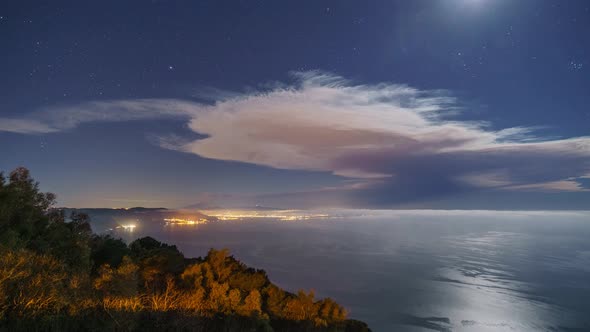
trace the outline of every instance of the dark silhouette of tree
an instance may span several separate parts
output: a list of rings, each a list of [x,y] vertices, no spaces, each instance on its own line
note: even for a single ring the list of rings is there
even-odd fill
[[[139,267],[140,282],[146,291],[157,291],[165,286],[169,277],[180,275],[184,269],[184,257],[175,246],[162,243],[150,237],[145,237],[134,241],[130,245],[131,255],[137,263]]]
[[[109,235],[98,236],[94,234],[90,240],[91,254],[91,259],[94,264],[93,274],[97,272],[96,269],[104,264],[107,264],[114,268],[118,267],[121,263],[124,256],[128,256],[132,253],[123,240],[113,238]]]

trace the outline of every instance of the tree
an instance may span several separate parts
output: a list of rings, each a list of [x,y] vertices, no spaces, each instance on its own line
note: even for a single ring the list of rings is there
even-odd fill
[[[261,290],[269,284],[268,278],[266,274],[263,270],[257,270],[250,268],[241,268],[233,271],[229,278],[229,283],[231,288],[237,288],[245,292],[249,292],[254,289]]]
[[[32,239],[43,234],[48,223],[47,211],[55,203],[55,195],[51,193],[41,193],[38,187],[38,183],[31,178],[29,172],[26,168],[20,167],[10,173],[7,184],[4,175],[0,175],[1,180],[0,193],[0,241],[6,246],[13,248],[23,248],[29,246]]]
[[[89,244],[90,234],[86,232],[75,229],[80,225],[62,222],[56,222],[48,225],[44,234],[36,239],[31,247],[40,252],[46,252],[63,261],[72,268],[81,270],[90,271],[91,265],[90,257],[91,251]]]
[[[89,214],[72,211],[70,217],[70,221],[68,224],[71,230],[76,234],[83,237],[87,240],[92,236],[92,230],[90,224],[90,219]]]
[[[7,183],[1,175],[0,198],[0,242],[7,248],[17,249],[24,248],[32,250],[38,253],[49,253],[72,267],[84,270],[90,268],[90,253],[88,242],[91,232],[88,215],[73,214],[71,222],[66,223],[63,217],[63,212],[51,208],[55,202],[55,195],[51,193],[43,193],[39,191],[39,185],[31,177],[29,172],[26,168],[20,167],[11,172]]]
[[[284,318],[284,309],[286,304],[287,298],[287,294],[281,289],[274,285],[270,285],[265,288],[264,292],[266,296],[266,310],[273,316],[277,318]]]
[[[232,272],[232,267],[229,261],[229,250],[225,248],[221,250],[210,249],[205,259],[206,262],[210,265],[215,278],[219,282],[227,282]]]
[[[259,291],[253,288],[244,300],[244,304],[240,308],[240,313],[245,316],[256,316],[261,314],[262,302],[261,295]]]
[[[97,273],[97,268],[105,264],[115,268],[119,266],[123,260],[123,256],[129,256],[131,252],[125,243],[121,239],[116,239],[109,235],[93,235],[90,240],[91,254],[91,258],[94,268],[92,273]]]
[[[209,310],[213,312],[227,313],[229,308],[230,308],[228,295],[229,287],[228,283],[219,283],[215,281],[208,282],[207,289],[208,291],[207,302]]]
[[[94,287],[105,295],[107,296],[130,297],[137,295],[138,275],[138,271],[139,267],[128,256],[124,256],[120,265],[116,269],[107,264],[102,265],[99,270],[99,274],[94,283]]]
[[[184,271],[184,256],[178,251],[177,247],[164,244],[150,237],[145,237],[134,241],[130,245],[131,255],[139,266],[140,279],[145,289],[153,292],[162,289],[166,286],[166,279],[170,276],[178,276]]]
[[[228,298],[228,304],[229,308],[228,313],[232,313],[237,312],[239,311],[241,302],[242,300],[242,296],[240,290],[236,289],[232,289],[229,291]]]

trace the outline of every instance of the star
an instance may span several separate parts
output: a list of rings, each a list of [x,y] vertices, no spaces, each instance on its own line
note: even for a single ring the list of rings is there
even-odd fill
[[[583,63],[572,60],[569,64],[570,69],[573,70],[578,71],[583,69]]]

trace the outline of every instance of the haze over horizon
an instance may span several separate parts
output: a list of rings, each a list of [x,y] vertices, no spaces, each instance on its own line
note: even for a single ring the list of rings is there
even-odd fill
[[[21,165],[29,168],[44,190],[56,193],[60,207],[113,207],[262,206],[284,208],[551,210],[589,210],[590,192],[590,83],[589,2],[581,1],[450,0],[446,1],[380,1],[369,3],[334,1],[279,3],[267,1],[240,2],[230,6],[221,2],[176,3],[135,1],[87,3],[58,1],[36,6],[13,2],[0,5],[0,36],[5,44],[0,59],[0,170],[7,172]]]

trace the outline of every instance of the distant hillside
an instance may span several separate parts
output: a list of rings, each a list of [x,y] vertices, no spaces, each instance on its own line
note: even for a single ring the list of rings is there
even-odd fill
[[[118,226],[123,222],[135,221],[145,223],[160,223],[167,218],[175,218],[198,219],[202,218],[215,220],[200,212],[193,210],[189,211],[185,210],[172,210],[164,208],[153,208],[135,207],[133,208],[61,208],[55,209],[63,211],[66,218],[72,213],[81,213],[89,215],[92,219],[93,229],[97,232],[101,233]]]
[[[117,211],[138,212],[146,212],[161,211],[165,211],[169,209],[165,208],[154,208],[136,207],[133,207],[129,208],[64,208],[62,209],[67,209],[83,211],[97,212],[110,211]]]
[[[68,216],[72,212],[85,213],[91,215],[103,215],[107,214],[114,215],[126,215],[138,213],[164,213],[170,210],[166,208],[146,208],[142,207],[122,208],[74,208],[62,207],[57,209],[65,211]]]
[[[260,211],[277,211],[286,210],[282,208],[270,207],[256,205],[252,206],[242,205],[211,205],[207,203],[197,203],[185,207],[185,209],[206,210],[237,210]]]

